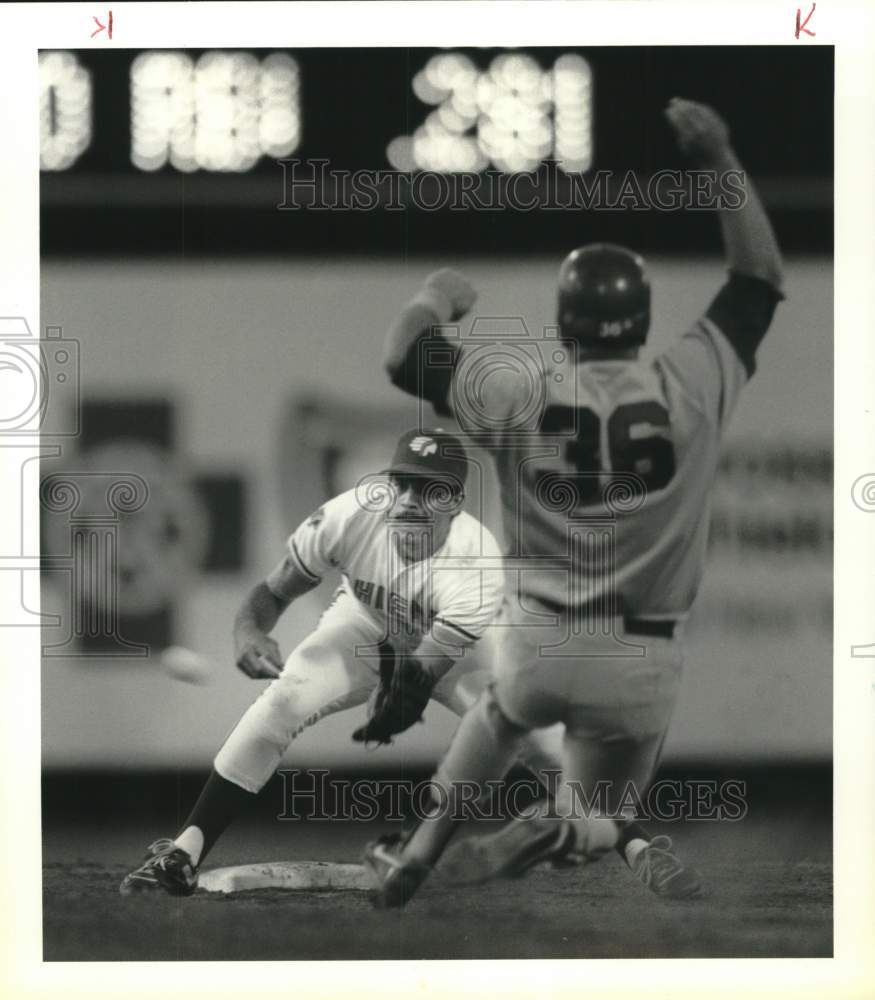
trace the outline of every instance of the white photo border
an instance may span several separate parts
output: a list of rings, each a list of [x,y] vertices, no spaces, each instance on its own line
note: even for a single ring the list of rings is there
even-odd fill
[[[851,646],[875,643],[875,588],[868,560],[875,551],[875,517],[854,505],[850,489],[859,476],[875,473],[875,85],[875,6],[867,3],[818,2],[811,24],[816,37],[793,37],[797,0],[749,3],[595,2],[347,3],[340,18],[331,3],[107,3],[7,4],[0,12],[1,135],[5,154],[0,160],[0,316],[24,316],[39,331],[39,210],[37,56],[38,49],[224,47],[228,48],[381,46],[696,45],[835,45],[835,624],[834,628],[835,894],[835,958],[796,960],[579,960],[506,962],[42,963],[41,890],[39,635],[31,628],[1,629],[3,774],[2,929],[2,982],[9,997],[69,995],[226,996],[283,990],[305,995],[487,994],[611,996],[633,992],[648,997],[803,996],[870,997],[875,975],[872,944],[875,939],[875,795],[875,660],[852,657]],[[93,18],[113,9],[114,37],[89,38]],[[23,548],[37,552],[34,534]]]

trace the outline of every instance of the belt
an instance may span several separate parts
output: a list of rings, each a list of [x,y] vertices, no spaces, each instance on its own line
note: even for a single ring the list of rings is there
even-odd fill
[[[628,634],[673,638],[677,623],[672,620],[641,619],[623,615],[624,631]]]
[[[673,638],[678,623],[674,620],[651,619],[641,618],[625,613],[617,613],[622,620],[624,632],[628,634],[669,638]],[[534,600],[553,613],[561,615],[568,615],[573,610],[567,606],[542,597],[531,595]],[[583,607],[576,610],[578,614],[583,615],[589,610],[596,609]],[[520,593],[519,597],[529,596]]]

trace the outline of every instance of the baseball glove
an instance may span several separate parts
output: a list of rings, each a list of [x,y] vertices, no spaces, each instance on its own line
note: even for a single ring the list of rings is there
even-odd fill
[[[379,684],[371,703],[368,721],[352,733],[352,740],[364,743],[391,744],[393,736],[405,731],[416,722],[420,720],[431,696],[435,681],[417,658],[410,656],[397,658],[392,654],[381,659]]]

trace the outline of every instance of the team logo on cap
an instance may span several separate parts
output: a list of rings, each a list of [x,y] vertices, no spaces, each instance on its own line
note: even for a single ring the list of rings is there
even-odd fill
[[[433,438],[425,436],[418,436],[411,441],[409,445],[411,451],[426,456],[437,453],[438,448],[437,444]]]

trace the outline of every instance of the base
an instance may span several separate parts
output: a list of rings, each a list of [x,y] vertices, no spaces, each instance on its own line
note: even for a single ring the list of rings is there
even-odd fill
[[[355,890],[364,891],[371,889],[373,885],[362,865],[314,861],[273,862],[213,869],[201,872],[198,882],[199,889],[209,892],[232,893],[256,889],[281,889],[295,891]]]

